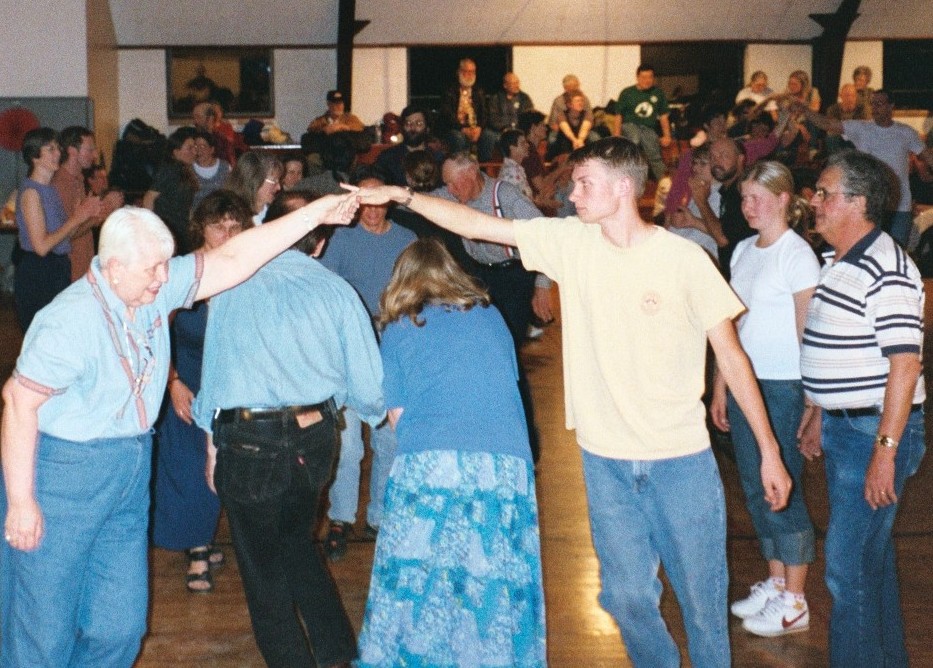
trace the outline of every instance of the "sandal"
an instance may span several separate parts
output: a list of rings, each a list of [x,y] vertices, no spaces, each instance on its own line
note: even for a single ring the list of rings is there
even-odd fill
[[[210,548],[196,548],[186,550],[189,571],[186,574],[186,587],[189,592],[199,594],[212,592],[214,587],[210,564]],[[194,573],[190,572],[193,565],[202,562],[205,564],[205,568],[202,572]]]
[[[338,562],[345,556],[347,549],[347,541],[348,533],[353,529],[349,523],[336,521],[332,521],[325,541],[324,550],[327,557],[331,562]]]
[[[212,571],[219,569],[226,564],[226,559],[225,554],[222,549],[214,545],[210,545],[208,548],[208,562],[209,570]]]

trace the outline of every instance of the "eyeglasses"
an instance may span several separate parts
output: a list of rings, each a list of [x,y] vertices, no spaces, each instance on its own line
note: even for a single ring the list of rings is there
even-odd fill
[[[407,121],[404,123],[404,127],[409,128],[422,128],[426,127],[425,121],[418,120],[416,121]]]
[[[843,191],[829,191],[822,187],[817,187],[814,192],[813,199],[818,199],[824,201],[836,195],[842,195],[847,198],[852,197],[854,193]]]
[[[213,223],[209,223],[204,227],[217,231],[222,231],[229,235],[235,235],[243,230],[243,225],[240,223],[225,223],[222,221],[218,221]]]

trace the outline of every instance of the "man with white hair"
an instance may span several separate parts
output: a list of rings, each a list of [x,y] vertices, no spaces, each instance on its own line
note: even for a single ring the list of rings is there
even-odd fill
[[[357,205],[355,199],[331,195],[274,222],[240,234],[213,251],[173,257],[174,237],[154,213],[140,208],[121,208],[109,216],[101,231],[100,250],[85,278],[72,284],[36,315],[28,331],[12,377],[3,386],[4,407],[0,439],[3,473],[0,512],[4,518],[4,541],[0,547],[0,667],[54,668],[65,665],[128,667],[135,661],[146,626],[148,589],[147,540],[152,427],[163,399],[170,364],[169,313],[238,284],[319,223],[348,223]]]
[[[479,141],[483,130],[487,124],[486,96],[482,88],[476,85],[477,73],[476,63],[471,59],[465,58],[460,61],[457,73],[457,82],[447,90],[442,99],[439,114],[446,127],[450,152],[466,151],[475,145],[479,160],[485,162],[491,159],[491,153],[486,153],[492,147],[480,145]]]

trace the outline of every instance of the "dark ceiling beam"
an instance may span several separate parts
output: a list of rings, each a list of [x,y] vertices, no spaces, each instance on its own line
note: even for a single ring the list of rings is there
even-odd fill
[[[337,79],[336,88],[344,94],[347,109],[351,108],[352,98],[352,76],[353,46],[355,36],[371,22],[367,21],[358,21],[355,16],[356,0],[338,0],[338,29],[336,55],[337,59]]]
[[[823,28],[823,33],[812,40],[812,71],[813,85],[820,89],[824,107],[835,102],[840,84],[842,62],[845,43],[852,25],[859,16],[858,10],[861,0],[842,0],[836,12],[831,14],[810,14],[809,17]]]

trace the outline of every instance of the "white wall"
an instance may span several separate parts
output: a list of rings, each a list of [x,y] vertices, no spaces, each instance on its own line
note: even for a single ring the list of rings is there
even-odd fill
[[[138,118],[164,132],[168,128],[167,107],[165,50],[159,49],[149,50],[118,50],[119,124],[121,130],[132,118]]]
[[[6,29],[0,52],[0,97],[49,96],[84,96],[88,95],[86,0],[34,0],[30,2],[3,2],[2,20]]]
[[[400,113],[408,102],[408,83],[407,50],[401,46],[391,48],[358,48],[354,50],[352,76],[353,83],[352,98],[352,111],[367,125],[372,125],[381,121],[383,115],[389,111]]]
[[[594,106],[604,106],[609,99],[617,97],[621,89],[634,83],[636,69],[640,61],[640,45],[602,45],[598,46],[514,46],[513,51],[513,69],[520,78],[522,89],[530,95],[537,109],[547,114],[554,98],[563,92],[561,81],[566,74],[574,73],[581,80],[581,88]]]
[[[857,42],[849,41],[845,46],[841,70],[840,85],[852,82],[852,73],[856,67],[863,65],[870,67],[873,73],[872,79],[870,84],[872,88],[878,89],[883,87],[883,41],[863,41]]]
[[[274,78],[276,120],[281,128],[290,134],[293,140],[297,143],[311,121],[326,111],[326,92],[335,87],[336,77],[336,52],[332,50],[281,49],[274,52]]]

